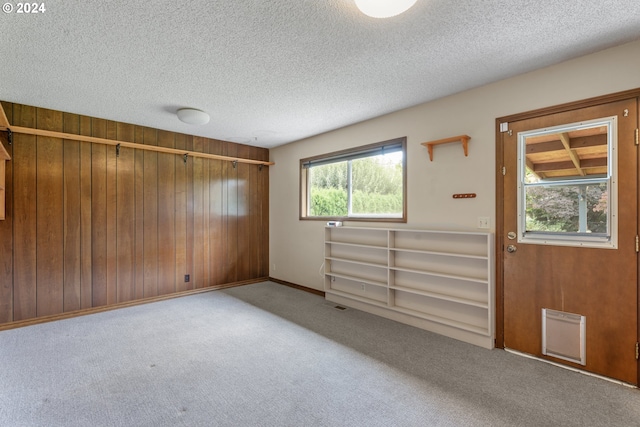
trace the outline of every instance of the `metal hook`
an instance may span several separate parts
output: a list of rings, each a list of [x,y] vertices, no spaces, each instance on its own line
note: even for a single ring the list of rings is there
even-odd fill
[[[259,166],[259,171],[262,171],[264,165],[263,164],[259,164],[258,168]]]
[[[184,153],[183,156],[183,160],[186,165],[187,163],[188,153]]]
[[[121,145],[119,142],[116,146],[116,157],[119,157],[120,155],[120,151]]]
[[[8,135],[8,144],[11,145],[12,145],[13,141],[13,133],[11,129],[7,129]]]
[[[237,160],[233,160],[232,163],[234,170],[236,167],[238,162]]]

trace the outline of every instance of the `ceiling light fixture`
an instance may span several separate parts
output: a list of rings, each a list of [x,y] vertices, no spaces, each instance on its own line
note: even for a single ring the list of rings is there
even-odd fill
[[[209,122],[210,118],[206,112],[197,109],[189,108],[183,108],[177,110],[177,115],[180,121],[188,124],[199,125],[203,125]]]
[[[355,4],[360,10],[364,14],[374,18],[386,18],[395,16],[404,12],[413,6],[417,0],[355,0]]]

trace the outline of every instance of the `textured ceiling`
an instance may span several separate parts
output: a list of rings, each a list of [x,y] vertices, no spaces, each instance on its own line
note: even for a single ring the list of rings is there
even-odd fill
[[[46,0],[46,13],[32,14],[2,13],[0,20],[0,99],[10,101],[207,137],[266,147],[277,146],[552,64],[640,38],[640,1],[636,0],[453,0],[421,0],[405,14],[382,21],[359,14],[352,0],[212,0],[183,1],[167,0],[128,1]],[[200,108],[211,114],[211,121],[202,127],[179,123],[174,111],[182,107]]]

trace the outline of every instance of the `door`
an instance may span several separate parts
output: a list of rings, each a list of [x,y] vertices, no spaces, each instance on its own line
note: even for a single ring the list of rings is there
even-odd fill
[[[503,207],[501,225],[503,284],[504,347],[633,384],[638,384],[638,363],[636,359],[636,345],[638,338],[638,273],[636,239],[638,232],[638,156],[635,138],[638,118],[637,103],[634,98],[508,123],[508,131],[502,133],[503,166]]]

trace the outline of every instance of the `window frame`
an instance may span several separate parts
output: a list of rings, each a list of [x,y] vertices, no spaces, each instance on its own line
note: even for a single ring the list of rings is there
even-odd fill
[[[300,159],[299,168],[300,172],[299,187],[299,220],[337,221],[391,222],[407,223],[407,136],[376,143],[328,153],[311,157]],[[402,204],[402,215],[394,217],[376,216],[311,216],[307,215],[309,202],[308,185],[308,172],[310,164],[326,163],[324,164],[347,160],[347,157],[357,158],[358,157],[365,158],[367,152],[374,152],[386,146],[399,146],[403,154],[402,159],[402,179],[403,183],[402,194],[403,199]]]
[[[553,245],[575,247],[586,247],[610,249],[618,249],[618,204],[617,181],[618,172],[617,157],[617,116],[611,116],[550,127],[518,132],[517,139],[518,160],[517,203],[518,220],[517,227],[517,243],[544,245]],[[598,125],[607,126],[608,160],[606,176],[595,176],[591,178],[575,178],[571,179],[563,178],[551,178],[539,183],[525,183],[526,166],[526,138],[528,137],[570,130],[582,129],[596,126]],[[526,189],[537,186],[558,186],[587,185],[591,183],[608,183],[608,200],[607,225],[608,231],[606,235],[572,232],[526,231]]]

